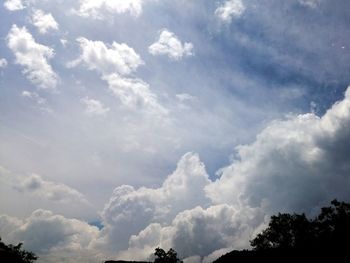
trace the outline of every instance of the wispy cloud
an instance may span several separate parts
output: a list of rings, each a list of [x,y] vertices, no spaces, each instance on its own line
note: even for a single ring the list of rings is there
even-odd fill
[[[6,68],[8,64],[7,60],[5,58],[1,58],[0,61],[0,68]]]
[[[90,115],[106,115],[110,110],[109,108],[104,106],[100,101],[94,99],[90,99],[87,97],[80,99],[81,103],[85,106],[85,112]]]

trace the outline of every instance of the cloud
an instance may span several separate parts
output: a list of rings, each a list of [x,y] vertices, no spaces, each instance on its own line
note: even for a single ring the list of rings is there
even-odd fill
[[[76,40],[80,45],[82,53],[79,59],[74,63],[82,63],[90,70],[95,70],[103,75],[108,75],[114,73],[122,75],[128,75],[135,71],[139,66],[144,64],[144,63],[140,56],[130,47],[124,43],[121,44],[114,42],[109,46],[105,45],[102,41],[92,41],[82,37],[81,37]]]
[[[198,155],[192,153],[188,153],[182,157],[177,166],[177,168],[164,182],[161,187],[155,189],[142,187],[136,190],[131,186],[125,185],[118,187],[114,190],[113,194],[109,201],[105,206],[102,213],[103,224],[106,226],[105,231],[105,235],[101,241],[105,244],[113,244],[113,248],[119,250],[127,248],[130,236],[137,234],[143,229],[153,222],[164,223],[170,223],[177,214],[184,210],[193,208],[199,205],[206,207],[209,203],[209,199],[205,197],[204,188],[210,181],[206,172],[203,164],[199,159]]]
[[[314,9],[314,8],[318,7],[318,6],[321,2],[323,0],[298,0],[300,4]]]
[[[172,247],[178,252],[180,257],[185,258],[199,256],[202,260],[219,249],[222,253],[223,249],[229,250],[233,248],[238,249],[249,247],[249,240],[254,233],[255,229],[261,225],[264,221],[264,214],[258,209],[238,209],[232,206],[223,204],[211,206],[205,209],[199,206],[179,213],[169,225],[151,224],[137,235],[133,235],[130,239],[129,246],[130,244],[129,252],[133,251],[133,255],[140,253],[142,254],[144,250],[149,251],[158,246],[168,249]]]
[[[343,100],[333,105],[324,116],[319,117],[312,113],[289,117],[287,120],[274,121],[258,135],[256,141],[251,144],[241,146],[237,148],[237,155],[235,161],[229,166],[223,169],[221,177],[206,188],[208,194],[215,203],[232,203],[243,202],[252,207],[264,206],[267,213],[276,213],[277,211],[300,212],[312,213],[317,208],[327,203],[332,199],[349,200],[350,196],[347,190],[350,186],[348,150],[350,145],[346,138],[350,135],[350,89],[348,89]]]
[[[6,0],[4,4],[4,7],[11,11],[16,11],[21,10],[25,8],[25,6],[22,0]]]
[[[86,106],[85,112],[90,115],[105,115],[110,110],[109,108],[104,106],[100,101],[94,99],[90,99],[87,97],[80,100],[82,104]]]
[[[349,200],[350,174],[349,158],[350,112],[350,87],[343,100],[334,104],[323,117],[319,117],[311,113],[288,117],[287,119],[274,121],[259,134],[254,142],[238,147],[235,159],[232,164],[222,169],[220,177],[215,181],[209,181],[203,165],[196,154],[188,153],[180,160],[176,171],[166,179],[163,185],[157,189],[141,188],[137,190],[130,186],[117,187],[110,201],[105,207],[103,214],[104,223],[107,227],[105,236],[116,241],[118,237],[129,238],[128,248],[120,246],[119,256],[126,258],[146,259],[155,247],[174,248],[181,257],[192,257],[188,260],[200,259],[208,263],[228,250],[248,248],[250,240],[266,226],[269,216],[278,212],[303,212],[310,216],[318,213],[319,208],[329,203],[331,199]]]
[[[183,58],[184,57],[193,55],[193,44],[189,42],[183,43],[181,43],[181,42],[175,34],[171,32],[166,29],[163,29],[160,33],[160,35],[158,41],[149,46],[148,51],[153,55],[167,55],[170,59],[175,60],[179,60]]]
[[[8,64],[7,60],[4,58],[0,58],[0,68],[6,68]]]
[[[57,30],[59,29],[59,25],[58,24],[54,18],[51,13],[46,14],[41,10],[34,10],[31,19],[33,25],[36,26],[41,34],[46,34],[48,31],[53,30]]]
[[[40,176],[36,174],[33,174],[29,176],[24,178],[18,178],[18,182],[15,186],[16,189],[22,192],[28,192],[33,193],[36,195],[55,202],[63,203],[67,203],[76,202],[84,204],[89,204],[89,203],[83,194],[76,190],[64,184],[45,180]]]
[[[80,7],[77,13],[81,16],[86,17],[90,17],[94,19],[104,19],[109,14],[117,14],[128,13],[136,17],[140,15],[142,11],[142,5],[145,0],[80,0]]]
[[[25,27],[20,28],[15,25],[13,25],[10,31],[7,36],[7,44],[8,46],[14,54],[16,59],[16,63],[24,67],[23,73],[26,75],[27,79],[37,86],[42,89],[49,89],[53,90],[56,88],[58,81],[58,76],[53,70],[51,66],[48,62],[54,55],[54,50],[44,45],[37,43],[32,36]]]
[[[232,21],[232,19],[240,17],[244,12],[245,11],[245,7],[242,1],[240,0],[227,0],[215,10],[215,15],[224,22],[226,22],[228,23]]]
[[[175,171],[167,177],[159,188],[135,188],[129,185],[124,185],[117,187],[101,213],[103,228],[99,232],[87,224],[57,216],[47,211],[39,210],[23,221],[7,217],[0,217],[0,233],[4,232],[8,238],[27,241],[28,247],[45,255],[50,253],[63,252],[70,247],[73,259],[75,254],[112,256],[118,258],[148,260],[155,247],[159,246],[166,249],[173,247],[186,262],[211,262],[222,254],[233,249],[248,248],[250,240],[266,226],[269,216],[278,212],[304,212],[311,216],[332,199],[349,200],[350,174],[349,158],[350,112],[350,88],[347,89],[344,99],[336,103],[321,118],[312,113],[290,116],[286,119],[273,121],[259,134],[254,142],[238,147],[236,156],[231,165],[221,169],[221,175],[216,181],[211,181],[198,155],[193,153],[187,153],[180,160]],[[73,192],[69,187],[44,180],[35,174],[21,181],[20,188],[26,191],[33,191],[47,197],[50,192],[64,192],[61,197]],[[51,233],[45,234],[47,230],[52,228]]]
[[[35,211],[28,217],[22,220],[4,215],[0,215],[0,231],[2,239],[6,242],[13,243],[23,242],[25,249],[32,251],[39,256],[38,262],[48,262],[52,263],[65,262],[100,262],[103,258],[98,255],[92,248],[92,244],[99,234],[98,228],[90,225],[85,222],[75,219],[68,219],[60,215],[54,214],[50,211],[40,209]]]
[[[107,81],[109,88],[120,100],[123,104],[131,108],[142,109],[147,109],[151,113],[159,115],[165,115],[168,111],[164,108],[158,103],[156,94],[152,93],[147,83],[139,79],[135,78],[128,78],[122,77],[117,74],[110,74],[102,77],[103,80]]]
[[[35,108],[37,108],[42,111],[48,113],[52,113],[53,111],[49,106],[46,99],[42,97],[37,93],[35,92],[31,92],[26,90],[21,93],[21,96],[29,100],[30,100],[36,104]]]
[[[166,113],[166,110],[157,102],[157,96],[153,93],[151,91],[148,84],[139,79],[131,77],[131,74],[135,72],[139,66],[143,65],[144,63],[140,56],[130,47],[124,43],[121,44],[114,42],[110,45],[106,45],[101,41],[92,41],[82,37],[77,39],[81,49],[81,54],[78,59],[68,63],[68,67],[74,67],[80,64],[85,65],[89,70],[93,70],[101,74],[101,78],[107,82],[111,91],[119,98],[122,104],[130,108],[141,109],[145,109],[150,112],[162,115]]]
[[[38,93],[34,92],[26,91],[24,91],[20,94],[24,97],[29,98],[35,101],[37,104],[42,105],[46,105],[47,103],[46,99],[42,98]]]

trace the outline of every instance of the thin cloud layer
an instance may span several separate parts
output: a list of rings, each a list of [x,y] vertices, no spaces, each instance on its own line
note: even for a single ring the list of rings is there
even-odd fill
[[[76,202],[84,204],[88,204],[88,202],[83,194],[72,188],[64,184],[50,181],[44,180],[38,174],[33,174],[23,179],[18,180],[18,184],[13,186],[20,191],[27,192],[32,192],[38,196],[43,197],[47,200],[50,200],[55,202],[66,203]]]
[[[172,32],[166,29],[163,29],[160,33],[159,39],[156,42],[149,46],[148,51],[153,55],[167,55],[170,59],[175,60],[179,60],[183,58],[183,57],[192,56],[193,54],[193,44],[189,42],[182,43],[176,35]]]
[[[104,106],[100,101],[94,99],[90,99],[87,97],[80,100],[83,105],[85,105],[85,112],[90,115],[103,115],[107,114],[110,109],[109,108]]]
[[[38,87],[42,89],[53,90],[55,89],[58,83],[58,76],[53,70],[50,64],[49,65],[49,61],[54,55],[54,50],[44,45],[37,43],[33,37],[25,27],[21,28],[14,24],[7,36],[7,44],[13,53],[16,59],[15,62],[20,65],[24,67],[23,73],[27,78],[31,82]]]
[[[8,64],[7,60],[4,58],[0,58],[0,68],[6,68]]]
[[[321,0],[299,0],[299,3],[305,6],[312,8],[317,8],[317,6],[323,1]]]

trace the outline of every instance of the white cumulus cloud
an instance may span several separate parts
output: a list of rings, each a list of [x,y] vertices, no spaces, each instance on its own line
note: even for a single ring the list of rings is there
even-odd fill
[[[82,37],[76,39],[80,45],[81,51],[80,57],[76,60],[68,63],[68,67],[73,67],[82,64],[90,70],[93,70],[101,74],[101,78],[107,82],[111,91],[116,95],[125,106],[138,109],[145,109],[158,114],[163,114],[167,111],[157,102],[157,97],[150,89],[148,84],[141,80],[130,76],[135,72],[139,66],[144,64],[144,63],[140,56],[130,47],[124,43],[120,44],[115,42],[111,45],[107,45],[101,41],[92,41]]]
[[[31,19],[33,25],[36,26],[41,34],[45,34],[51,30],[57,30],[59,29],[59,25],[58,24],[54,18],[51,13],[45,13],[41,10],[34,10]]]
[[[108,46],[104,42],[100,41],[94,41],[81,37],[77,39],[77,40],[80,45],[82,53],[79,59],[74,63],[83,63],[87,68],[91,70],[95,70],[103,75],[108,75],[114,73],[122,75],[128,75],[136,70],[139,66],[144,64],[144,63],[140,56],[130,47],[124,43],[120,44],[115,42]]]
[[[177,36],[173,33],[166,29],[163,29],[160,33],[159,39],[156,42],[149,46],[148,51],[153,55],[166,55],[171,59],[175,60],[179,60],[184,57],[193,55],[193,44],[189,42],[182,43]]]
[[[110,110],[109,108],[104,106],[99,100],[91,99],[90,99],[87,97],[80,100],[83,105],[85,105],[86,108],[85,109],[86,113],[90,115],[104,115]]]
[[[245,11],[245,7],[242,1],[240,0],[227,0],[215,10],[215,12],[216,16],[224,22],[231,22],[233,18],[237,18],[241,16],[244,12]]]
[[[16,11],[21,10],[25,8],[25,6],[22,0],[6,0],[4,4],[4,7],[11,11]]]
[[[90,17],[96,19],[101,19],[105,18],[109,14],[114,14],[129,13],[134,16],[139,16],[142,11],[142,5],[145,0],[80,0],[80,6],[78,12],[79,15],[86,17]]]
[[[44,45],[37,43],[33,37],[28,31],[25,27],[20,28],[16,25],[13,25],[10,31],[7,36],[7,44],[15,56],[16,60],[16,64],[18,64],[24,67],[23,72],[27,78],[29,80],[40,88],[43,89],[55,89],[57,85],[58,81],[58,76],[53,70],[51,66],[48,61],[50,59],[54,56],[54,50]]]

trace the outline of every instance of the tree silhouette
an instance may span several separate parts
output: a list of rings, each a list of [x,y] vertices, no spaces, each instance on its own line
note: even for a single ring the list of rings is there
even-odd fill
[[[308,245],[313,238],[314,232],[312,224],[306,217],[305,214],[297,215],[299,214],[282,214],[280,213],[276,216],[272,216],[268,228],[266,229],[255,238],[251,241],[251,245],[255,250],[259,250],[275,248],[283,249],[296,248],[303,248]]]
[[[1,262],[26,263],[30,263],[34,262],[37,258],[37,256],[32,252],[27,251],[22,249],[22,243],[19,243],[19,244],[15,246],[10,244],[11,245],[7,245],[1,241],[1,237],[0,239],[0,256]]]
[[[272,216],[267,228],[250,241],[253,250],[232,251],[220,257],[213,263],[240,262],[302,262],[306,261],[317,262],[322,262],[327,260],[331,262],[338,261],[337,258],[347,258],[350,245],[350,203],[340,202],[334,199],[329,207],[323,207],[319,215],[313,219],[309,219],[303,214],[280,214]]]
[[[156,248],[154,253],[155,257],[154,263],[176,263],[181,262],[177,256],[177,252],[173,249],[171,248],[166,252],[162,249],[158,247],[159,248]]]
[[[331,206],[322,208],[319,216],[312,220],[307,219],[305,214],[282,214],[280,213],[276,216],[272,216],[269,225],[266,229],[250,242],[254,250],[279,249],[317,249],[321,248],[336,249],[344,248],[349,246],[350,228],[350,204],[333,200]]]

